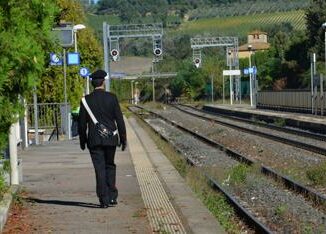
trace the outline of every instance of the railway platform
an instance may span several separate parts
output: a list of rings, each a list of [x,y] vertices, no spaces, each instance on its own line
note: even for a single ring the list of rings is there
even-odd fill
[[[99,208],[95,190],[95,174],[88,151],[80,151],[78,140],[64,141],[34,147],[22,152],[20,156],[23,162],[23,186],[27,194],[27,210],[28,222],[31,227],[31,233],[174,233],[225,233],[221,226],[212,215],[195,196],[182,178],[158,148],[146,132],[138,124],[132,117],[126,120],[128,139],[128,146],[126,151],[117,150],[116,158],[117,172],[117,186],[119,190],[118,205],[107,209]],[[10,227],[6,226],[4,230],[10,233]]]
[[[307,130],[309,130],[325,134],[326,132],[326,116],[320,116],[298,113],[286,112],[276,111],[264,109],[259,109],[253,108],[249,105],[245,104],[239,105],[234,105],[212,104],[208,104],[203,106],[203,110],[229,115],[237,116],[247,118],[254,118],[258,120],[263,120],[269,122],[275,122],[275,120],[280,118],[284,119],[287,126],[294,127],[298,127]]]

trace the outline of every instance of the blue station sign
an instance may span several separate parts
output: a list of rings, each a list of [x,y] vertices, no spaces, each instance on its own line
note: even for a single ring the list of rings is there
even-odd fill
[[[89,76],[90,72],[88,68],[84,67],[82,67],[81,69],[80,67],[79,73],[82,77],[86,77]]]

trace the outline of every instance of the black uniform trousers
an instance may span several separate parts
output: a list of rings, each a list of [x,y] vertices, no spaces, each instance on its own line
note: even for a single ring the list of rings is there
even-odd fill
[[[97,146],[89,149],[95,171],[96,177],[96,189],[97,195],[101,203],[109,204],[110,200],[116,200],[118,196],[118,191],[116,187],[116,166],[114,160],[116,150],[116,146]]]

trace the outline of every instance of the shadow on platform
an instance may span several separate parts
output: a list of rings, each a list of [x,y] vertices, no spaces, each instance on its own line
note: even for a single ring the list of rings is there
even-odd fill
[[[45,204],[51,204],[55,205],[72,206],[80,207],[93,208],[99,208],[101,207],[97,204],[89,203],[80,202],[76,201],[70,201],[52,200],[44,200],[36,198],[28,198],[25,200],[32,203]]]

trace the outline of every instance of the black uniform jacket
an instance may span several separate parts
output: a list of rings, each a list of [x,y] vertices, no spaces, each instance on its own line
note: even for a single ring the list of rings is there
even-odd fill
[[[105,91],[101,89],[96,89],[90,94],[85,96],[88,105],[98,122],[106,126],[112,131],[118,130],[121,142],[126,142],[126,130],[125,125],[122,114],[117,98],[114,94]],[[111,145],[111,143],[104,140],[100,137],[96,131],[95,126],[87,111],[81,101],[80,105],[80,109],[78,127],[81,148],[85,148],[86,142],[89,149],[95,146],[100,146]]]

